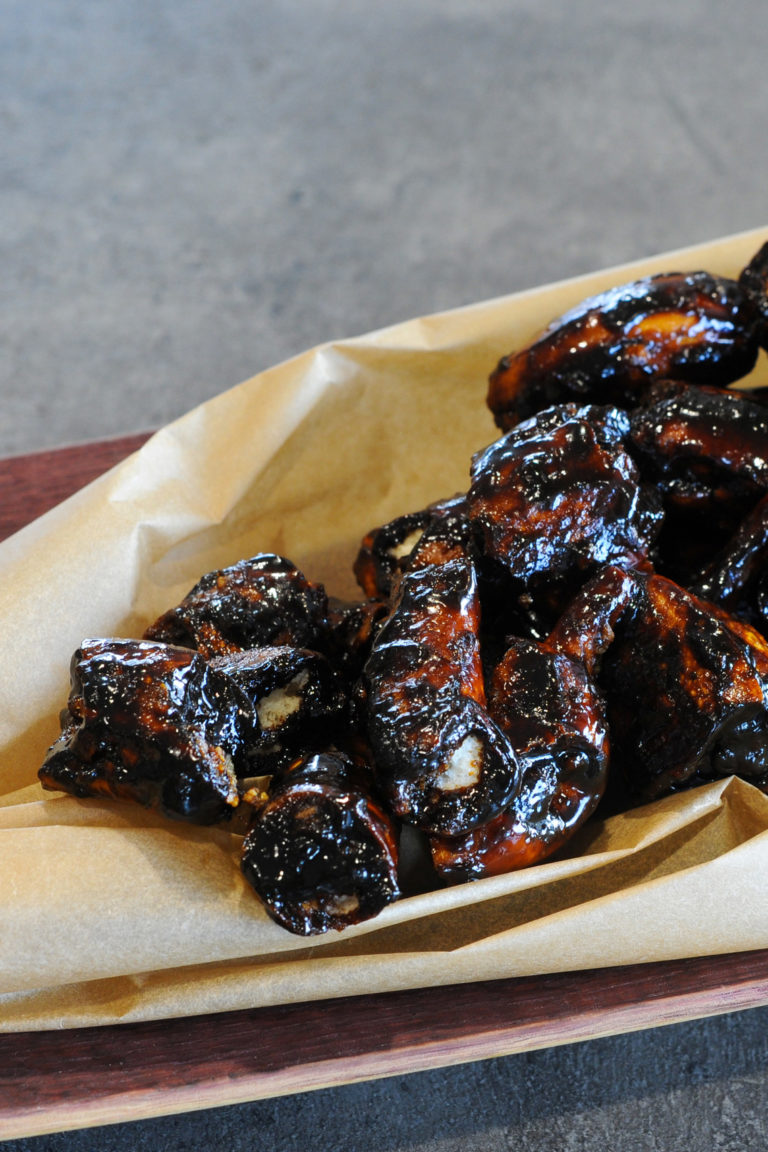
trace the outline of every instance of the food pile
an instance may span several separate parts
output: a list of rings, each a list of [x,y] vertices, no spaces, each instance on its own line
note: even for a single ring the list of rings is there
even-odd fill
[[[490,378],[488,404],[503,435],[472,459],[468,490],[372,530],[362,542],[353,568],[363,594],[354,604],[335,600],[285,558],[264,553],[206,575],[137,639],[86,639],[72,657],[70,697],[39,774],[47,789],[134,801],[176,819],[223,826],[242,836],[242,871],[276,922],[305,936],[365,921],[401,894],[398,846],[404,829],[423,847],[435,886],[499,874],[540,862],[561,849],[596,810],[613,811],[734,773],[768,792],[768,404],[763,390],[733,391],[768,344],[768,244],[734,281],[703,272],[654,276],[604,293],[557,320],[530,346],[502,359]]]

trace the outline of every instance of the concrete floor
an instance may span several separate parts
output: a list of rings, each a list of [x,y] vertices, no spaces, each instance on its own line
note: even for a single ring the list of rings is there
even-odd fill
[[[765,146],[767,20],[761,0],[642,0],[626,6],[601,0],[265,0],[177,0],[172,6],[141,0],[0,0],[0,243],[2,250],[0,345],[0,455],[157,426],[257,371],[327,338],[349,336],[407,318],[767,223],[768,153]],[[309,1149],[442,1152],[465,1150],[732,1150],[768,1144],[768,1009],[395,1080],[102,1130],[8,1142],[8,1152],[72,1152],[89,1149]]]

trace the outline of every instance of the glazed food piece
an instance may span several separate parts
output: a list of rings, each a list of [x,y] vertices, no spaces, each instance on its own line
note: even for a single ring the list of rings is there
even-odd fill
[[[366,771],[342,755],[328,752],[303,758],[273,783],[267,803],[259,810],[242,847],[242,871],[260,897],[271,917],[292,933],[311,935],[344,928],[371,918],[398,897],[396,831],[391,820],[372,794]]]
[[[438,502],[416,512],[403,515],[371,531],[364,537],[353,565],[353,570],[360,586],[369,598],[387,599],[398,577],[405,569],[414,550],[426,528],[435,521],[458,524],[459,528],[466,516],[465,499],[463,495],[458,495],[448,500]]]
[[[642,484],[637,466],[622,446],[629,429],[628,416],[616,408],[568,405],[552,407],[518,426],[474,458],[467,502],[473,525],[478,532],[484,554],[503,567],[521,586],[529,588],[579,576],[582,580],[603,564],[614,562],[638,563],[645,561],[662,519],[658,496],[650,486]]]
[[[133,801],[171,817],[206,825],[228,818],[238,803],[237,778],[248,770],[247,748],[252,735],[252,715],[249,703],[226,676],[210,668],[198,653],[157,643],[114,639],[87,639],[74,654],[71,666],[71,694],[62,718],[62,733],[49,750],[39,773],[43,787],[83,797],[104,796]]]
[[[540,644],[516,639],[494,673],[488,708],[518,755],[522,770],[521,786],[506,810],[487,824],[457,838],[432,837],[432,853],[435,869],[445,880],[456,882],[505,873],[541,862],[564,846],[595,810],[605,790],[608,765],[608,738],[603,701],[581,664]]]
[[[755,254],[739,275],[739,286],[755,303],[762,315],[764,322],[768,325],[768,242],[766,242]],[[766,347],[764,330],[761,340],[762,347]]]
[[[649,392],[649,403],[633,411],[627,445],[645,478],[658,486],[665,512],[665,520],[658,544],[660,570],[686,585],[733,534],[742,519],[768,489],[768,410],[742,394],[720,389],[661,382]]]
[[[376,598],[363,601],[342,601],[332,597],[329,601],[328,620],[327,653],[334,666],[351,686],[357,681],[371,650],[375,635],[388,614],[388,607],[385,601]]]
[[[264,775],[276,771],[304,747],[319,747],[325,740],[329,740],[345,714],[347,696],[341,679],[322,654],[309,650],[276,645],[210,659],[210,667],[225,674],[234,682],[251,704],[256,720],[256,730],[248,746],[249,771],[255,775]]]
[[[464,538],[435,524],[425,531],[398,583],[391,614],[378,633],[364,671],[362,683],[368,738],[386,797],[397,817],[426,831],[454,835],[487,821],[508,802],[519,781],[519,766],[507,740],[488,714],[478,638],[479,610],[477,579],[466,528]]]
[[[768,495],[761,500],[744,520],[728,543],[691,584],[691,591],[703,598],[718,604],[732,614],[749,623],[764,635],[768,635]]]
[[[505,430],[551,404],[574,400],[631,407],[641,398],[648,383],[663,378],[725,386],[748,374],[754,366],[765,328],[765,255],[762,249],[737,281],[703,272],[661,274],[614,288],[589,299],[553,322],[532,345],[503,358],[490,378],[488,403],[498,426]]]
[[[605,698],[612,749],[612,767],[622,770],[634,796],[648,800],[713,778],[736,774],[765,789],[768,784],[768,643],[752,628],[658,574],[608,568],[583,588],[550,637],[551,646],[585,665]]]
[[[209,657],[261,646],[287,645],[313,649],[322,648],[327,616],[327,597],[322,585],[311,583],[290,561],[267,552],[204,575],[178,605],[165,613],[146,630],[145,638],[192,648]]]
[[[716,490],[720,483],[740,481],[751,487],[755,497],[768,489],[768,412],[764,406],[751,400],[748,393],[710,387],[699,387],[669,382],[661,382],[649,391],[648,402],[631,413],[628,444],[635,457],[656,477],[671,484],[674,480],[686,480],[703,490]]]

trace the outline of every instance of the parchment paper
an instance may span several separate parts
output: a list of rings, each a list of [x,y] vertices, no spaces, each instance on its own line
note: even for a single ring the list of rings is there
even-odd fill
[[[486,378],[500,356],[530,340],[549,320],[591,293],[653,271],[706,269],[735,276],[768,234],[760,230],[319,347],[227,391],[156,434],[136,455],[0,546],[0,1031],[113,1023],[395,989],[640,962],[768,947],[768,903],[762,879],[768,869],[768,798],[740,780],[726,780],[584,828],[566,858],[515,874],[408,897],[364,925],[307,942],[275,926],[239,874],[237,838],[221,830],[184,827],[127,805],[43,794],[35,778],[68,693],[70,655],[85,636],[139,636],[148,622],[181,598],[203,573],[265,550],[286,555],[337,596],[357,596],[351,565],[363,533],[392,517],[467,488],[471,455],[498,435],[485,405]],[[762,360],[751,382],[768,382]]]

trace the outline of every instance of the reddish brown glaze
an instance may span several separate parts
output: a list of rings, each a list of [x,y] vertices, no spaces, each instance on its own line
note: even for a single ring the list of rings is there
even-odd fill
[[[494,673],[489,709],[522,762],[522,783],[507,809],[488,823],[459,838],[434,837],[432,841],[433,861],[438,874],[453,882],[510,872],[540,862],[562,848],[596,808],[605,790],[608,761],[608,736],[602,699],[581,664],[541,644],[516,639]]]
[[[146,630],[144,637],[196,649],[208,658],[264,645],[285,645],[315,649],[322,646],[327,624],[327,599],[323,586],[310,582],[291,562],[268,552],[204,575],[178,605],[165,613]]]
[[[768,785],[768,643],[754,629],[657,574],[626,572],[610,568],[583,587],[550,639],[554,647],[577,660],[587,654],[606,702],[612,749],[612,767],[622,770],[635,794],[647,799],[715,777],[737,774],[764,788]]]
[[[548,409],[517,427],[474,458],[467,504],[484,552],[524,586],[547,584],[577,574],[583,579],[603,563],[644,561],[662,520],[657,494],[641,482],[639,470],[622,445],[630,427],[626,414],[617,409],[567,404]]]
[[[704,272],[662,274],[617,287],[589,299],[557,320],[530,346],[503,358],[490,378],[488,403],[498,425],[505,430],[552,404],[575,399],[633,407],[649,382],[663,377],[724,386],[748,374],[754,365],[763,331],[763,313],[754,293],[759,291],[760,277],[758,269],[743,284]]]
[[[686,479],[704,488],[715,489],[721,481],[740,479],[760,493],[768,489],[768,409],[750,400],[749,394],[718,388],[686,385],[662,381],[649,392],[649,403],[637,408],[631,415],[628,443],[633,453],[649,471],[662,480]]]
[[[768,496],[765,496],[740,525],[736,532],[721,551],[692,582],[691,590],[705,599],[715,602],[740,619],[744,619],[764,635],[768,634]]]
[[[768,489],[768,409],[742,394],[715,388],[660,382],[649,391],[648,403],[631,413],[631,431],[626,443],[646,479],[657,485],[666,514],[658,542],[657,565],[662,572],[687,585],[734,533],[742,519]]]
[[[157,643],[111,639],[85,641],[73,656],[71,670],[72,686],[67,708],[62,714],[62,733],[49,750],[38,775],[44,787],[83,797],[104,795],[158,809],[169,816],[204,824],[226,819],[238,802],[237,776],[248,772],[247,752],[252,732],[252,715],[249,703],[226,676],[208,667],[198,653]]]
[[[373,796],[369,777],[362,768],[339,754],[325,753],[303,757],[273,783],[267,804],[257,812],[242,849],[242,871],[273,919],[293,933],[310,936],[370,919],[398,896],[396,831],[391,819]]]
[[[427,526],[434,522],[462,520],[466,514],[464,495],[458,495],[448,500],[438,502],[416,512],[404,514],[366,534],[362,541],[353,565],[353,570],[359,584],[369,598],[388,598],[398,577],[406,569],[410,557]]]
[[[491,818],[506,804],[517,784],[519,767],[509,745],[487,713],[479,641],[479,604],[476,575],[466,528],[461,532],[436,523],[425,531],[399,581],[390,615],[377,635],[363,675],[367,729],[375,761],[389,801],[398,817],[428,832],[458,834]],[[465,786],[455,786],[449,766],[464,748],[475,778]]]

